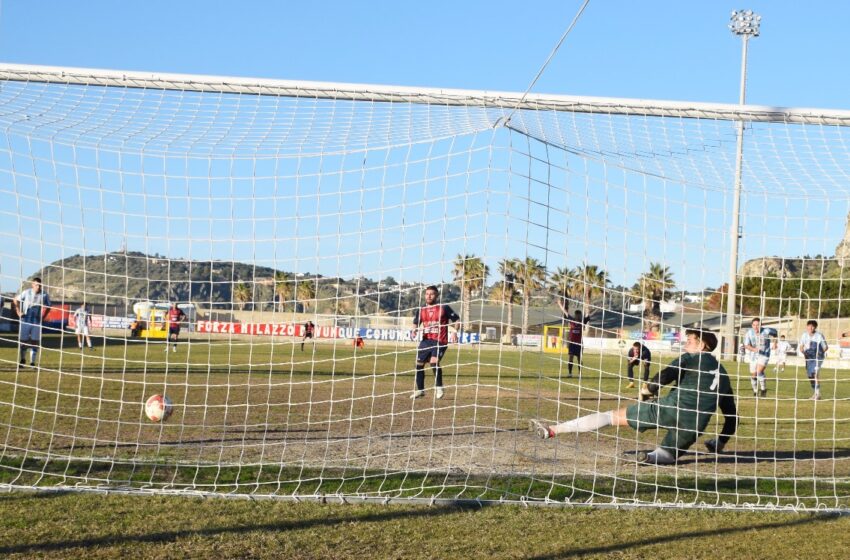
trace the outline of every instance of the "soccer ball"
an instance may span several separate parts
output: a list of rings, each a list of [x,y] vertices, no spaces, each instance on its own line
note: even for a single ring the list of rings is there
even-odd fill
[[[168,397],[157,394],[150,397],[145,404],[145,412],[148,418],[153,422],[164,422],[169,418],[173,411],[173,406],[172,402]]]

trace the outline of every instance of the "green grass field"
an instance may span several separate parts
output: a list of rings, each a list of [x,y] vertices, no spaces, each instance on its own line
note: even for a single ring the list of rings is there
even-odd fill
[[[848,392],[842,370],[824,371],[825,400],[812,403],[806,376],[792,368],[771,383],[769,399],[753,399],[746,373],[727,363],[739,396],[741,426],[729,452],[717,457],[694,450],[675,467],[644,467],[630,460],[636,450],[654,447],[658,435],[611,428],[574,438],[540,441],[525,430],[528,417],[566,420],[586,411],[611,409],[632,402],[637,392],[627,388],[620,359],[589,354],[581,377],[568,378],[561,356],[483,348],[452,348],[444,361],[448,397],[411,401],[413,349],[373,345],[357,352],[347,345],[318,344],[304,352],[290,342],[195,341],[167,355],[160,345],[112,343],[81,353],[70,338],[48,338],[38,369],[18,368],[16,349],[8,340],[0,345],[0,481],[13,491],[0,497],[0,555],[7,557],[86,557],[496,558],[746,558],[845,557],[849,518],[818,514],[716,510],[715,506],[825,508],[848,507]],[[691,509],[494,506],[492,500],[522,500],[580,505],[705,504]],[[164,424],[152,424],[142,416],[145,396],[164,391],[175,401],[175,414]],[[181,493],[250,497],[254,499],[198,498]],[[73,486],[121,493],[66,492]],[[360,503],[358,498],[387,499],[389,503]],[[259,499],[304,496],[305,501]],[[340,504],[340,495],[348,495],[354,503]]]

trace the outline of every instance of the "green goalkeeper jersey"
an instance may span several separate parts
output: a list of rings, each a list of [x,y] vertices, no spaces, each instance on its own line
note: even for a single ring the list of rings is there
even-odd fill
[[[676,382],[676,387],[658,401],[664,405],[674,407],[681,412],[696,412],[711,415],[716,411],[722,398],[733,396],[731,384],[726,370],[712,354],[705,352],[700,353],[687,353],[682,355],[658,373],[651,381],[649,387],[654,394],[658,394],[660,387]]]

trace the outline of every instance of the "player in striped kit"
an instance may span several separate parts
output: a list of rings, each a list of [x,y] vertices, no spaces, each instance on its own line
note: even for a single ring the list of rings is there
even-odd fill
[[[777,336],[777,329],[769,328],[761,328],[760,318],[754,318],[744,338],[744,346],[749,354],[751,381],[754,396],[766,397],[767,393],[765,369],[770,358],[773,341]]]
[[[51,304],[49,296],[43,290],[41,278],[35,277],[31,282],[31,288],[26,289],[14,298],[13,305],[15,311],[20,320],[19,330],[20,364],[25,365],[26,351],[30,351],[29,366],[35,366],[36,359],[41,339],[42,323],[49,310]]]
[[[435,387],[435,397],[440,400],[444,395],[442,372],[440,362],[446,352],[448,343],[448,327],[451,323],[457,331],[460,327],[459,317],[450,306],[436,303],[439,297],[439,289],[434,285],[426,287],[425,298],[426,305],[417,310],[414,317],[414,326],[422,332],[422,336],[417,353],[416,366],[416,388],[411,396],[412,400],[425,396],[424,386],[425,364],[429,362],[436,376]]]
[[[91,317],[84,302],[73,313],[75,321],[75,333],[77,337],[78,346],[81,350],[83,347],[83,341],[85,340],[89,349],[93,349],[90,333],[91,321]]]

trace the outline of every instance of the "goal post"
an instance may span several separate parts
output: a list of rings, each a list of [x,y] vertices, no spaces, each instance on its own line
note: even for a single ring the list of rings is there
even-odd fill
[[[325,83],[44,67],[3,64],[0,71],[0,484],[7,488],[177,492],[230,496],[616,505],[845,510],[850,504],[849,397],[843,378],[850,369],[848,247],[850,111]],[[728,326],[737,334],[733,352],[720,357],[737,402],[737,430],[720,454],[705,447],[725,426],[719,410],[670,465],[642,464],[642,453],[665,445],[667,430],[611,426],[544,439],[528,429],[530,419],[553,425],[637,405],[642,380],[629,378],[629,348],[645,349],[653,376],[681,356],[692,329],[720,333]],[[737,122],[745,122],[736,315],[725,315]],[[33,295],[22,295],[37,275],[50,299],[42,319],[25,316]],[[147,418],[144,404],[157,394],[172,406],[164,422]],[[829,350],[807,364],[811,319]],[[755,352],[737,355],[754,318],[761,318]],[[77,322],[89,316],[94,348],[77,338]],[[751,376],[760,349],[767,369]],[[686,418],[693,410],[678,408],[668,418]]]

